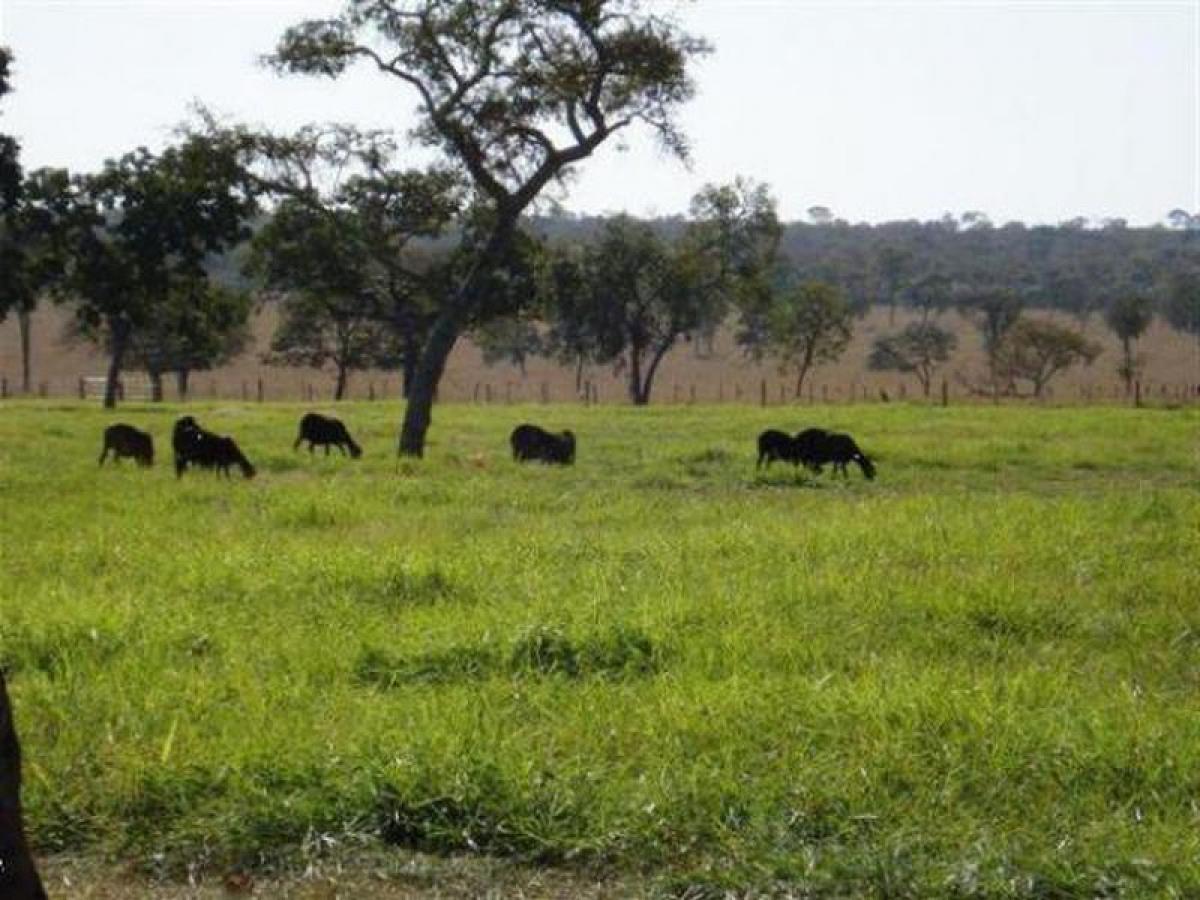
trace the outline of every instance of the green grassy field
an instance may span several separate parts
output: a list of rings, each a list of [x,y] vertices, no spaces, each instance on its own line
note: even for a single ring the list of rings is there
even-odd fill
[[[0,404],[0,649],[25,746],[27,816],[38,851],[118,860],[158,874],[299,866],[327,854],[375,854],[386,847],[523,860],[534,865],[615,873],[653,892],[699,898],[731,888],[838,896],[1185,897],[1200,894],[1200,411],[887,406],[814,409],[439,407],[426,461],[398,463],[393,454],[396,404],[349,404],[340,413],[367,450],[361,462],[291,451],[300,406],[194,405],[187,409],[214,431],[234,434],[260,471],[253,482],[192,473],[177,482],[169,463],[169,428],[180,407],[128,407],[112,415],[73,404]],[[754,437],[761,428],[815,425],[849,429],[880,466],[876,482],[754,472]],[[507,431],[524,419],[576,430],[581,448],[575,468],[518,467],[507,456]],[[96,467],[102,427],[117,419],[151,429],[160,455],[155,469]]]

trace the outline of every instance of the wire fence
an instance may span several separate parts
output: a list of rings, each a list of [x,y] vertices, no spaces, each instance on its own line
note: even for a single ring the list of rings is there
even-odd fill
[[[1039,396],[996,393],[951,379],[941,379],[926,388],[916,382],[808,381],[798,393],[794,382],[763,378],[709,382],[670,381],[655,385],[651,405],[706,405],[723,404],[773,406],[863,403],[913,402],[948,405],[1022,400],[1060,405],[1200,405],[1200,382],[1135,381],[1129,386],[1115,380],[1046,385]],[[333,403],[333,387],[325,380],[254,378],[250,379],[194,378],[186,395],[181,395],[176,385],[164,383],[157,397],[149,378],[131,374],[118,381],[118,402],[177,402],[212,400],[263,402]],[[528,379],[498,381],[447,379],[439,388],[439,401],[489,405],[577,403],[586,405],[630,403],[628,390],[618,381],[583,380],[578,387],[544,380]],[[103,402],[106,378],[93,374],[37,381],[26,393],[17,380],[0,373],[0,400],[29,396]],[[358,379],[343,399],[362,401],[396,401],[404,398],[400,378]]]

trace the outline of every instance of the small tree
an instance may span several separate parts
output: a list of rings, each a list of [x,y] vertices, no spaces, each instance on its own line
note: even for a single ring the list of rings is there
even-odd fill
[[[1041,397],[1045,386],[1056,374],[1078,363],[1090,365],[1101,352],[1101,347],[1074,330],[1047,320],[1022,317],[1005,332],[996,352],[996,362],[999,372],[1010,381],[1024,379],[1031,382],[1034,397]]]
[[[939,366],[947,361],[958,343],[954,334],[932,322],[917,322],[909,325],[897,334],[882,336],[876,339],[867,362],[871,369],[883,371],[896,371],[915,374],[921,384],[924,396],[929,397],[934,373]]]
[[[600,364],[615,357],[618,351],[609,346],[605,339],[607,329],[597,329],[598,322],[590,295],[584,245],[577,244],[551,248],[539,310],[548,325],[543,338],[543,352],[574,369],[576,395],[582,393],[584,369],[589,365]]]
[[[964,289],[961,300],[963,307],[973,319],[980,332],[987,363],[987,377],[982,385],[967,384],[976,393],[989,393],[994,397],[1013,391],[1012,381],[1003,374],[998,355],[1006,333],[1020,320],[1025,303],[1020,294],[1008,288],[985,286],[971,286]]]
[[[158,402],[163,399],[163,376],[171,372],[175,375],[178,394],[181,400],[188,396],[190,374],[195,371],[205,371],[221,365],[240,354],[252,340],[248,325],[251,303],[249,294],[210,282],[206,279],[194,279],[176,285],[169,294],[167,302],[156,305],[147,323],[131,340],[130,361],[145,369],[151,382],[152,400]]]
[[[392,368],[398,363],[399,351],[394,336],[379,319],[374,310],[358,296],[299,291],[284,296],[280,308],[281,320],[272,338],[269,351],[263,358],[270,365],[308,366],[319,369],[332,364],[335,376],[334,401],[344,399],[351,372],[375,367]]]
[[[544,350],[541,334],[535,322],[521,316],[490,320],[471,334],[481,353],[485,365],[491,366],[504,362],[517,366],[522,376],[526,376],[526,365],[529,358],[540,355]]]
[[[779,357],[783,369],[793,368],[796,372],[795,397],[801,396],[805,379],[813,367],[838,359],[849,344],[853,331],[853,312],[841,289],[825,283],[812,281],[802,283],[782,293],[770,307],[765,345],[757,349]]]
[[[1122,354],[1117,370],[1125,385],[1126,394],[1132,393],[1134,383],[1140,376],[1145,360],[1144,355],[1136,353],[1136,343],[1151,323],[1153,316],[1152,301],[1147,295],[1123,294],[1111,304],[1105,314],[1106,322],[1121,342]]]

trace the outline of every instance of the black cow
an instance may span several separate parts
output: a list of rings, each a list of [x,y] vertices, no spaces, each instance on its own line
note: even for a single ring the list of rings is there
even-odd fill
[[[0,671],[0,897],[13,900],[43,900],[47,897],[28,846],[24,830],[20,796],[21,774],[21,756],[19,742],[14,728],[10,703],[3,675]]]
[[[530,461],[566,465],[573,464],[575,458],[576,442],[575,435],[568,429],[557,435],[532,424],[523,424],[516,427],[511,434],[510,441],[514,460],[523,462]]]
[[[796,465],[800,462],[793,440],[788,434],[778,430],[768,429],[760,434],[757,441],[758,453],[756,468],[760,468],[777,460],[781,460]]]
[[[318,444],[325,446],[326,456],[330,451],[330,446],[336,446],[345,455],[347,450],[352,458],[356,459],[362,456],[361,447],[353,440],[343,423],[337,419],[310,412],[303,416],[300,422],[299,434],[294,444],[294,450],[299,448],[302,442],[309,441],[310,455]]]
[[[829,432],[822,429],[809,429],[797,435],[795,443],[802,462],[813,471],[820,473],[822,466],[827,463],[833,463],[835,474],[839,471],[848,478],[847,463],[856,462],[864,475],[869,481],[875,477],[876,471],[874,464],[861,450],[852,438],[846,434]]]
[[[254,478],[256,469],[242,453],[232,438],[216,435],[203,429],[190,415],[177,420],[173,433],[173,445],[177,477],[181,477],[190,464],[212,470],[230,477],[229,467],[235,465],[240,468],[245,478]]]
[[[119,423],[105,428],[102,452],[98,462],[102,466],[111,450],[114,462],[126,457],[133,457],[140,466],[147,467],[153,465],[153,441],[151,435],[127,424]]]
[[[820,475],[825,459],[825,442],[832,433],[822,428],[809,428],[798,433],[793,440],[793,447],[799,462],[812,472]]]

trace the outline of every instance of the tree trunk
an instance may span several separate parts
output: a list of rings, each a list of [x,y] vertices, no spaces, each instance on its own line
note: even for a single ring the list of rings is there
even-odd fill
[[[405,351],[402,363],[402,398],[409,399],[411,388],[420,356],[420,348],[414,337],[410,336],[406,339]]]
[[[176,371],[177,389],[180,401],[187,400],[189,386],[189,379],[190,371],[187,369],[180,369]]]
[[[577,397],[583,389],[583,378],[585,362],[585,357],[581,354],[577,357],[575,369],[575,393]]]
[[[111,353],[105,388],[104,409],[114,409],[117,403],[120,375],[130,332],[129,326],[124,323],[110,323],[111,339]]]
[[[420,360],[415,369],[409,389],[399,445],[399,454],[419,458],[423,456],[425,436],[432,419],[431,412],[437,389],[449,355],[459,336],[461,325],[453,310],[448,310],[435,321]]]
[[[22,392],[28,394],[32,392],[31,365],[31,310],[20,310],[17,315],[20,341],[22,372]]]
[[[432,408],[447,359],[470,316],[480,299],[477,295],[480,283],[498,264],[508,247],[515,229],[521,206],[500,213],[491,235],[471,270],[435,321],[429,333],[411,382],[399,441],[399,454],[419,458],[423,456],[426,434],[432,419]]]
[[[643,397],[641,387],[641,348],[631,347],[629,353],[629,374],[628,389],[631,402],[635,405],[645,405],[646,401]]]
[[[151,398],[152,402],[159,403],[163,402],[163,380],[162,371],[148,370],[148,376],[151,382]]]
[[[654,379],[659,365],[674,342],[669,343],[659,347],[655,352],[645,376],[638,405],[649,405]]]
[[[335,402],[341,401],[344,397],[348,379],[348,372],[347,368],[344,364],[338,363],[334,397]]]
[[[1127,397],[1132,393],[1135,378],[1134,363],[1134,356],[1132,350],[1132,341],[1127,337],[1123,336],[1121,339],[1123,358],[1120,372],[1125,384],[1125,393]]]

